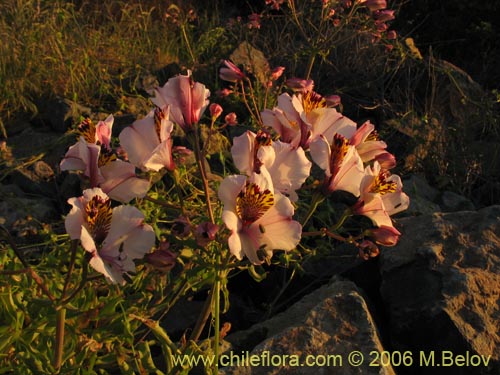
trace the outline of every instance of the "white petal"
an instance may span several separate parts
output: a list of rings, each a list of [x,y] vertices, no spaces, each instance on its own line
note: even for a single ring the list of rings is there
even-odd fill
[[[232,175],[226,177],[221,183],[219,187],[218,194],[219,199],[221,200],[224,206],[224,210],[235,211],[236,199],[237,196],[241,191],[245,185],[247,177],[242,175]]]
[[[116,160],[100,168],[104,181],[100,185],[103,191],[104,191],[113,199],[126,203],[135,198],[140,197],[144,197],[149,189],[150,185],[149,181],[136,177],[135,173],[135,169],[133,165],[127,162],[120,160]]]
[[[115,268],[108,264],[96,253],[90,260],[89,263],[95,270],[101,273],[105,276],[108,281],[114,284],[120,284],[122,285],[126,283],[122,276],[120,271],[116,270]]]
[[[312,141],[310,145],[310,154],[313,160],[319,167],[325,171],[325,173],[328,177],[331,176],[330,165],[331,149],[329,143],[323,135]]]
[[[81,234],[81,229],[84,223],[83,212],[83,207],[81,198],[72,197],[74,198],[68,199],[68,203],[73,206],[71,210],[66,217],[65,222],[65,228],[67,232],[71,239],[79,239]]]
[[[149,158],[145,159],[144,166],[147,170],[151,170],[158,171],[163,168],[170,170],[174,170],[175,166],[172,155],[171,141],[168,138],[167,140],[159,144],[152,152]]]
[[[119,255],[119,248],[121,244],[134,234],[134,230],[139,227],[142,227],[144,218],[142,212],[135,207],[131,206],[122,205],[113,208],[112,220],[108,234],[103,243],[100,252],[102,256],[117,258]]]
[[[235,166],[237,167],[240,172],[249,175],[253,172],[254,168],[254,151],[256,134],[250,131],[247,131],[240,136],[233,138],[233,145],[231,148],[231,152]]]

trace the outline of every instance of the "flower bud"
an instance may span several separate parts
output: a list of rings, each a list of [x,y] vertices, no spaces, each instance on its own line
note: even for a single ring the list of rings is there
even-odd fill
[[[195,230],[195,235],[196,241],[199,246],[204,247],[210,242],[214,240],[219,229],[219,226],[210,222],[205,222],[198,225]]]
[[[378,247],[371,241],[367,240],[363,240],[358,246],[360,259],[361,258],[366,261],[379,255],[380,251]]]
[[[277,80],[283,73],[285,69],[285,67],[280,66],[275,68],[271,71],[271,80]]]
[[[392,30],[389,30],[386,35],[386,38],[389,40],[393,40],[397,38],[397,34],[396,31]]]
[[[376,23],[383,23],[395,19],[395,14],[394,16],[395,11],[393,10],[383,9],[385,10],[379,10],[375,11],[373,15],[376,21]]]
[[[213,121],[214,120],[217,119],[222,113],[223,112],[223,108],[218,104],[217,103],[213,103],[209,106],[209,110]]]
[[[225,123],[230,126],[234,126],[238,124],[237,120],[237,116],[236,113],[232,112],[225,116]]]
[[[312,80],[307,80],[299,78],[291,78],[285,81],[286,86],[290,88],[292,91],[297,92],[303,92],[301,93],[312,91],[314,87],[314,81]]]
[[[242,80],[245,78],[245,74],[234,64],[228,60],[223,60],[224,67],[220,68],[219,75],[220,78],[225,81],[233,82],[237,82]]]
[[[370,229],[365,231],[366,235],[374,239],[376,243],[385,246],[395,246],[397,243],[401,234],[396,228],[382,225],[381,227]]]
[[[176,260],[177,255],[168,249],[170,245],[167,241],[163,240],[155,251],[151,253],[145,255],[146,262],[161,271],[166,272],[170,270],[175,266]]]

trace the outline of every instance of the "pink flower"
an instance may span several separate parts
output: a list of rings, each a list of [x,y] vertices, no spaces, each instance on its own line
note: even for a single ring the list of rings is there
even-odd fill
[[[271,71],[271,80],[274,81],[281,77],[285,69],[285,67],[279,66],[275,68]]]
[[[280,5],[286,0],[265,0],[265,4],[271,6],[271,8],[275,10],[279,10],[280,9]]]
[[[309,175],[312,163],[307,158],[302,148],[293,148],[290,144],[279,141],[273,142],[268,134],[260,131],[256,134],[248,130],[247,132],[233,139],[233,144],[231,151],[235,165],[241,172],[250,176],[254,173],[261,173],[261,168],[264,167],[270,175],[275,189],[284,194],[290,197],[292,202],[297,201],[298,197],[295,191],[301,187]]]
[[[209,103],[208,99],[210,92],[204,85],[198,82],[194,82],[191,76],[191,72],[189,70],[187,75],[179,75],[169,79],[163,87],[159,87],[155,89],[155,97],[151,100],[157,107],[162,108],[170,105],[170,110],[171,120],[178,125],[187,133],[191,132],[200,119]]]
[[[358,128],[354,134],[350,139],[350,144],[356,147],[357,150],[364,163],[368,163],[373,160],[380,155],[386,153],[387,144],[379,139],[378,134],[375,130],[375,126],[369,121],[366,121],[362,126]]]
[[[373,16],[375,19],[377,24],[378,23],[384,23],[388,21],[393,20],[395,19],[394,10],[390,10],[384,9],[386,10],[378,10],[374,12]]]
[[[219,229],[219,226],[210,222],[205,222],[198,225],[195,230],[195,236],[197,244],[201,247],[207,246],[210,242],[214,240]]]
[[[234,126],[238,124],[237,117],[236,113],[232,112],[225,116],[225,123],[230,126]]]
[[[359,2],[360,4],[364,4],[371,12],[374,12],[378,10],[384,9],[387,7],[387,3],[386,0],[360,0]]]
[[[84,190],[83,196],[76,198],[69,198],[68,203],[73,206],[65,221],[66,230],[72,240],[80,239],[82,246],[90,255],[90,265],[96,270],[104,275],[109,282],[117,284],[125,284],[123,274],[135,271],[134,259],[140,259],[153,247],[155,240],[154,232],[151,226],[143,223],[144,215],[135,207],[123,205],[111,208],[111,199],[99,188]]]
[[[211,116],[213,120],[217,119],[222,113],[223,112],[223,108],[218,104],[216,103],[212,103],[209,107],[209,109]]]
[[[350,145],[347,139],[341,135],[336,133],[331,144],[325,139],[327,138],[322,135],[312,142],[310,146],[310,153],[313,160],[319,167],[325,171],[324,189],[325,195],[338,190],[347,191],[357,197],[360,193],[360,183],[364,176],[363,164],[354,146]]]
[[[222,89],[217,91],[216,94],[219,97],[223,98],[229,96],[234,91],[228,88],[224,88]]]
[[[380,251],[379,249],[373,242],[368,240],[364,240],[358,245],[359,253],[360,258],[366,261],[379,255]]]
[[[99,121],[96,126],[89,117],[85,119],[77,126],[76,132],[79,136],[84,138],[87,142],[92,144],[103,145],[109,150],[111,150],[111,146],[110,144],[112,132],[112,128],[114,121],[113,115],[109,115],[104,121]]]
[[[126,151],[130,162],[137,167],[145,171],[150,170],[158,171],[163,168],[171,171],[175,169],[172,154],[172,146],[171,133],[173,129],[173,124],[169,119],[169,111],[168,107],[158,108],[150,112],[145,118],[136,121],[130,126],[122,130],[119,136],[121,145]]]
[[[351,208],[351,212],[355,215],[359,215],[368,217],[372,222],[375,225],[379,227],[384,226],[390,227],[393,226],[392,221],[389,215],[384,206],[381,195],[375,195],[369,198],[371,199],[365,201],[364,199],[360,198],[355,205]]]
[[[392,226],[381,226],[381,227],[370,229],[365,231],[366,235],[373,238],[375,241],[377,243],[384,246],[395,246],[397,243],[401,234],[397,229]]]
[[[302,147],[307,150],[311,141],[323,134],[330,141],[335,133],[339,133],[349,138],[353,135],[356,129],[355,123],[332,108],[327,107],[327,100],[320,95],[312,91],[307,92],[295,94],[291,96],[287,93],[281,94],[278,98],[278,105],[273,110],[265,109],[261,114],[264,125],[272,127],[280,136],[280,139],[284,142],[289,143],[294,147]]]
[[[254,264],[261,264],[267,258],[271,258],[273,250],[281,250],[288,251],[294,249],[300,242],[302,226],[296,221],[292,220],[294,209],[289,199],[278,192],[273,193],[272,183],[265,174],[253,174],[248,180],[246,176],[236,175],[226,177],[221,183],[218,194],[224,205],[222,219],[226,226],[231,232],[228,241],[229,249],[234,256],[240,260],[245,256]]]
[[[90,187],[101,187],[105,193],[113,199],[126,203],[135,198],[145,196],[148,190],[150,185],[149,181],[142,179],[136,177],[135,168],[132,164],[117,159],[115,155],[110,151],[106,149],[104,145],[99,146],[95,144],[87,143],[82,136],[76,144],[70,147],[60,165],[60,170],[74,170],[83,171],[83,175],[89,179]]]
[[[325,97],[325,100],[328,107],[336,107],[340,105],[341,103],[341,97],[338,95],[330,95]]]
[[[100,170],[103,180],[100,184],[101,189],[113,199],[123,203],[127,203],[135,198],[141,198],[146,195],[150,187],[150,183],[147,179],[138,178],[135,172],[135,167],[130,163],[118,159],[101,167]]]
[[[222,80],[232,82],[237,82],[242,80],[245,78],[245,74],[234,64],[230,61],[228,60],[223,60],[224,67],[221,67],[219,71],[219,76]]]
[[[360,189],[361,199],[365,201],[365,202],[371,200],[375,195],[381,197],[385,209],[390,216],[407,209],[409,205],[409,198],[402,190],[402,185],[401,178],[397,175],[392,175],[386,170],[382,169],[379,163],[375,161],[372,166],[367,166],[365,169],[365,175],[361,183]]]
[[[397,38],[397,34],[396,31],[392,30],[391,30],[386,33],[386,38],[389,40],[394,40]]]
[[[299,78],[294,77],[287,80],[286,79],[285,85],[295,92],[305,92],[312,91],[314,87],[314,81],[312,80],[307,80]]]
[[[167,272],[171,270],[175,266],[176,262],[177,255],[169,249],[170,245],[167,241],[163,240],[160,243],[157,249],[151,253],[145,254],[145,261],[161,272]]]
[[[247,25],[250,29],[254,28],[256,29],[260,29],[261,25],[260,24],[261,19],[260,21],[261,16],[260,15],[256,13],[253,13],[248,16],[249,21]]]

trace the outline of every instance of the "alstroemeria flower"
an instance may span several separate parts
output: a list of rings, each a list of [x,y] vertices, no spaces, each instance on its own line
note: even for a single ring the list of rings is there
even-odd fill
[[[375,194],[381,196],[385,209],[390,216],[407,209],[409,205],[409,198],[402,190],[402,183],[401,178],[397,175],[391,174],[386,170],[382,169],[379,163],[375,161],[372,166],[367,166],[365,169],[365,175],[361,181],[360,192],[360,199],[366,202],[372,199]]]
[[[119,136],[120,142],[122,146],[126,151],[130,162],[134,165],[143,170],[151,170],[158,171],[163,168],[172,171],[175,167],[172,155],[172,146],[171,133],[173,128],[173,124],[169,119],[169,112],[168,107],[159,108],[157,107],[144,118],[136,121],[130,126],[122,130]]]
[[[363,5],[364,4],[371,12],[375,12],[375,11],[384,9],[388,6],[386,0],[359,0],[358,3]]]
[[[220,68],[219,72],[219,76],[222,80],[230,82],[237,82],[242,80],[245,78],[245,74],[234,64],[230,61],[226,60],[221,61],[223,62],[224,66]]]
[[[280,192],[290,197],[291,201],[297,201],[298,197],[295,191],[300,188],[309,175],[312,163],[307,158],[302,148],[293,148],[290,144],[279,141],[273,142],[268,134],[260,131],[256,134],[250,131],[248,131],[243,134],[233,139],[233,144],[231,151],[235,165],[241,172],[249,176],[253,173],[260,173],[262,165],[265,167],[271,176],[274,188]]]
[[[76,132],[79,136],[84,138],[88,143],[93,144],[103,145],[109,150],[111,150],[111,146],[110,144],[114,119],[113,115],[109,115],[104,121],[99,121],[96,126],[90,118],[87,118],[80,123],[77,128]]]
[[[374,126],[370,121],[366,121],[363,125],[359,127],[350,139],[350,144],[356,147],[357,151],[364,163],[368,163],[374,160],[384,160],[386,166],[391,166],[385,169],[389,169],[395,166],[395,158],[392,156],[392,158],[388,155],[392,155],[386,151],[387,145],[385,142],[380,140]]]
[[[313,160],[317,165],[325,171],[324,189],[325,193],[331,193],[337,190],[347,191],[355,196],[359,196],[360,192],[360,183],[364,176],[363,164],[354,146],[350,145],[348,139],[337,133],[333,138],[331,146],[324,136],[321,136],[311,143],[310,148],[310,153]]]
[[[281,250],[288,251],[294,249],[300,241],[302,228],[300,224],[292,219],[294,209],[289,199],[278,192],[273,193],[273,188],[268,175],[262,174],[254,174],[250,177],[239,175],[228,176],[221,183],[218,194],[224,205],[222,219],[226,226],[231,232],[228,241],[230,251],[237,259],[241,259],[245,256],[254,264],[262,264],[265,258],[272,257],[272,250]]]
[[[393,226],[391,218],[386,210],[381,196],[377,194],[372,196],[369,200],[363,200],[361,197],[351,209],[351,212],[355,215],[359,215],[368,217],[372,222],[375,226],[380,227],[384,226],[389,227]]]
[[[339,113],[336,109],[328,107],[326,99],[311,90],[306,92],[295,94],[291,96],[287,93],[281,94],[278,98],[278,105],[273,110],[265,109],[262,113],[262,118],[264,125],[272,127],[280,136],[280,139],[284,142],[292,144],[293,147],[300,147],[307,149],[310,143],[322,134],[328,139],[332,139],[335,133],[339,133],[348,138],[349,138],[356,132],[356,124],[351,120]]]
[[[178,125],[187,133],[191,132],[195,124],[197,124],[209,103],[208,99],[210,92],[204,85],[198,82],[194,82],[191,76],[191,72],[189,70],[187,75],[179,75],[169,79],[163,87],[159,87],[155,89],[155,97],[151,100],[157,107],[162,108],[170,105],[171,120]]]
[[[60,164],[61,170],[74,170],[83,171],[83,175],[89,179],[90,187],[101,187],[105,193],[113,199],[126,203],[137,197],[143,197],[149,189],[150,183],[146,180],[138,178],[135,173],[135,168],[132,164],[117,159],[115,155],[103,145],[99,146],[95,144],[89,143],[81,136],[79,141],[75,145],[71,146]]]
[[[381,226],[381,227],[369,229],[365,231],[366,235],[373,238],[375,241],[377,243],[384,246],[395,246],[397,243],[401,234],[397,229],[391,226]]]
[[[309,79],[309,80],[294,77],[286,80],[285,85],[295,92],[305,92],[312,91],[314,87],[314,81]]]
[[[96,270],[104,275],[108,281],[117,284],[125,284],[123,274],[135,271],[134,259],[140,259],[151,250],[155,241],[155,236],[152,227],[144,223],[144,215],[136,208],[132,206],[119,206],[111,209],[111,200],[100,188],[86,189],[81,197],[70,198],[67,202],[73,206],[65,221],[66,230],[72,240],[79,239],[83,247],[91,256],[89,264]]]

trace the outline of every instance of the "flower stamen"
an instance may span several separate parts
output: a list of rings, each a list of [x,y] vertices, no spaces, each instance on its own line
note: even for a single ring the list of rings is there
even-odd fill
[[[105,145],[101,145],[101,149],[99,154],[98,163],[98,167],[100,168],[104,166],[113,161],[117,160],[117,156],[116,155],[112,150],[108,149]]]
[[[304,110],[305,113],[310,113],[312,110],[326,107],[326,100],[320,95],[313,91],[309,91],[305,93],[304,93],[302,97],[302,103]]]
[[[85,219],[90,232],[96,244],[101,244],[108,234],[111,224],[112,215],[111,200],[108,198],[103,198],[95,194],[88,202],[85,207]]]
[[[375,178],[370,189],[370,193],[379,193],[380,195],[384,195],[388,193],[392,193],[396,192],[397,188],[397,183],[393,181],[386,181],[390,174],[387,170],[382,170]]]
[[[245,189],[239,193],[236,199],[236,213],[242,221],[244,226],[248,226],[262,217],[274,204],[274,196],[268,188],[262,192],[257,184],[247,182]]]
[[[161,109],[160,107],[156,107],[154,111],[154,118],[155,130],[158,137],[159,142],[161,142],[161,125],[164,120],[168,119],[168,111],[166,110]]]
[[[331,145],[330,170],[334,177],[339,171],[343,161],[345,158],[349,149],[349,143],[348,139],[337,133],[334,136],[333,141]]]
[[[95,125],[90,118],[85,118],[77,127],[76,132],[79,136],[83,136],[86,142],[89,143],[95,143],[96,141],[96,127]]]

